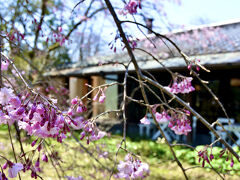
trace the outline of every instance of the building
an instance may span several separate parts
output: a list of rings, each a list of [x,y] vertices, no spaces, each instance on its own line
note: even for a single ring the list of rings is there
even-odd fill
[[[230,117],[235,119],[237,123],[240,122],[240,33],[240,21],[236,21],[206,26],[200,26],[196,28],[168,33],[165,35],[173,40],[181,49],[184,53],[197,60],[199,59],[201,64],[212,72],[209,73],[200,70],[200,77],[209,82],[209,87],[211,87],[225,107]],[[126,52],[112,54],[108,56],[99,56],[91,57],[83,63],[76,63],[60,68],[52,70],[46,74],[69,84],[70,98],[77,96],[81,97],[88,91],[87,86],[83,85],[86,83],[90,84],[94,87],[103,83],[122,82],[125,70],[121,63],[128,62],[129,58]],[[189,76],[189,72],[184,61],[179,55],[176,49],[167,41],[158,39],[151,34],[147,36],[156,45],[156,49],[147,39],[143,39],[138,42],[138,47],[148,50],[160,59],[164,65],[173,71],[177,71],[182,74]],[[196,91],[185,97],[190,101],[191,105],[207,119],[211,122],[224,115],[220,108],[209,93],[202,87],[200,82],[194,80],[194,84]],[[157,62],[152,59],[152,57],[138,50],[133,50],[140,67],[154,75],[157,80],[164,85],[168,85],[171,81],[171,77],[165,69]],[[105,104],[92,103],[94,116],[105,110],[114,110],[119,106],[121,99],[120,95],[121,87],[115,86],[107,89],[107,98]],[[135,103],[128,103],[128,123],[139,123],[139,120],[145,113],[139,105]],[[139,84],[130,79],[128,80],[128,94],[130,95]],[[207,134],[208,130],[198,124],[199,129],[198,133]],[[134,75],[134,68],[131,64],[128,71]],[[141,95],[139,91],[136,91],[134,97],[140,97]],[[154,103],[155,99],[150,97],[150,102]]]

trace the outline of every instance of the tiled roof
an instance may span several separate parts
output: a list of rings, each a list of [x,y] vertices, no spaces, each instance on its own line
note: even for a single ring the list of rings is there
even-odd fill
[[[177,44],[184,53],[190,56],[193,56],[217,54],[236,52],[240,51],[240,19],[238,21],[199,27],[186,30],[179,31],[163,34],[170,38],[173,42]],[[175,57],[179,57],[177,50],[168,42],[166,40],[162,41],[161,39],[157,38],[153,35],[150,34],[148,38],[152,40],[156,46],[156,48],[153,47],[152,43],[145,39],[138,41],[138,47],[143,48],[149,51],[159,58],[162,59],[166,59],[165,61],[169,61],[167,59],[171,59]],[[79,62],[65,66],[59,68],[61,69],[68,69],[92,67],[96,67],[99,63],[114,62],[125,62],[130,60],[126,52],[116,53],[111,55],[103,56],[97,56],[91,57],[87,59],[83,62]],[[146,54],[145,54],[136,50],[134,52],[138,61],[149,61],[153,59]]]
[[[122,65],[118,64],[105,64],[107,65],[98,66],[78,67],[59,70],[51,71],[46,73],[45,75],[48,76],[84,76],[102,74],[114,74],[121,73],[125,72],[125,68]],[[229,53],[220,53],[216,54],[200,55],[197,57],[201,60],[199,64],[203,65],[207,68],[212,68],[210,67],[219,68],[223,68],[227,66],[233,68],[233,66],[239,69],[240,65],[240,52],[231,52]],[[180,57],[174,57],[166,60],[162,60],[161,63],[166,67],[173,69],[186,68],[186,65],[184,60]],[[157,62],[152,60],[147,60],[149,61],[139,61],[138,63],[141,68],[141,69],[148,70],[164,70],[164,68],[161,64]],[[134,71],[134,67],[132,63],[129,67],[129,71]],[[190,58],[192,58],[191,55]]]
[[[215,25],[211,26],[197,28],[179,32],[171,33],[166,34],[171,40],[179,46],[182,51],[188,55],[195,55],[212,54],[229,52],[233,52],[240,51],[240,21],[232,22],[228,24]],[[154,41],[157,45],[157,51],[163,53],[163,57],[165,56],[166,58],[174,56],[178,56],[177,52],[169,42],[165,40],[165,43],[170,47],[171,51],[170,51],[162,41],[158,39],[154,39]],[[173,50],[173,55],[171,52]],[[148,43],[150,46],[151,47],[150,43]]]

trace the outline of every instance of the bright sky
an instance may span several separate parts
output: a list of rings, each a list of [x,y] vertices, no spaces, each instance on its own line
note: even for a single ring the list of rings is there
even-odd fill
[[[151,0],[155,2],[155,3],[160,2],[164,2],[164,10],[167,15],[167,20],[164,20],[165,22],[173,24],[182,25],[186,27],[219,22],[224,22],[238,19],[240,22],[240,0],[181,0],[181,5],[171,2],[177,0]],[[168,31],[162,28],[163,19],[155,14],[150,12],[147,13],[151,14],[155,18],[153,22],[154,30],[162,32]],[[113,27],[111,22],[105,22],[105,27],[104,32],[110,32],[105,34],[106,36],[115,31],[112,27]],[[136,28],[131,32],[138,33]],[[112,0],[113,3],[116,0]],[[160,26],[160,29],[157,28]],[[144,5],[143,8],[144,10]],[[152,11],[155,12],[157,11]]]
[[[229,21],[237,18],[240,22],[240,0],[181,0],[181,5],[177,5],[177,3],[168,3],[175,0],[151,0],[156,3],[159,2],[164,2],[164,9],[167,13],[168,21],[173,24],[184,25],[185,27],[197,25],[200,25],[204,23],[209,23],[224,22]],[[99,30],[99,29],[103,32],[102,37],[106,42],[107,45],[115,36],[116,28],[112,22],[102,20],[99,20],[99,28],[94,28]],[[162,21],[161,17],[157,16],[153,12],[153,14],[147,10],[148,13],[155,17],[153,24],[155,30],[160,32],[167,31],[160,24],[164,21]],[[129,33],[140,38],[142,35],[135,26],[133,29],[130,29]],[[115,4],[121,0],[110,0]],[[108,50],[111,52],[113,51],[106,47],[104,53]],[[160,29],[157,28],[161,26]],[[144,5],[143,8],[144,10]]]
[[[200,17],[204,20],[211,22],[209,23],[225,21],[232,19],[240,19],[240,0],[181,0],[182,4],[182,5],[178,6],[178,5],[172,3],[170,4],[166,4],[165,8],[168,13],[168,16],[171,22],[176,23],[180,23],[185,25],[189,25],[200,24],[198,21]]]

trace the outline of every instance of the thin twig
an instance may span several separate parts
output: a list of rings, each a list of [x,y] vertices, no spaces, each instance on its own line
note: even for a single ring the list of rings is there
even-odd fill
[[[17,162],[17,158],[15,150],[12,139],[11,132],[9,124],[7,124],[8,128],[8,132],[10,139],[12,149],[15,160],[16,164]],[[18,172],[18,176],[20,180],[21,180],[20,172],[19,174]]]
[[[123,42],[124,43],[128,53],[134,66],[139,80],[142,80],[142,76],[143,76],[138,65],[134,55],[128,41],[122,28],[121,23],[117,16],[115,11],[112,6],[112,5],[109,0],[105,0],[106,6],[107,4],[108,9],[113,17],[114,20],[119,32]],[[186,180],[188,180],[188,178],[184,169],[182,165],[178,159],[177,158],[175,153],[167,139],[163,131],[156,120],[156,119],[151,109],[149,109],[150,112],[158,129],[159,129],[163,137],[165,138],[168,145],[170,149],[172,154],[173,154],[174,158],[178,165],[181,169],[183,173]],[[141,82],[140,85],[140,86],[144,100],[147,104],[149,104],[144,88]]]

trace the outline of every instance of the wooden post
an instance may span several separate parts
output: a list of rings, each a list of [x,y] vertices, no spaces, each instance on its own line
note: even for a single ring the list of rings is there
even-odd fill
[[[80,98],[86,94],[88,90],[87,86],[84,84],[88,83],[87,79],[83,78],[74,77],[70,77],[69,80],[69,96],[70,100],[76,97],[77,95]]]
[[[97,101],[95,102],[93,102],[92,105],[93,109],[92,110],[93,114],[91,115],[95,116],[105,111],[105,103],[102,104]],[[99,76],[94,76],[90,77],[92,78],[92,86],[95,87],[99,86],[100,85],[105,84],[105,79],[103,77]],[[97,90],[92,93],[92,98],[97,94],[98,90]]]

